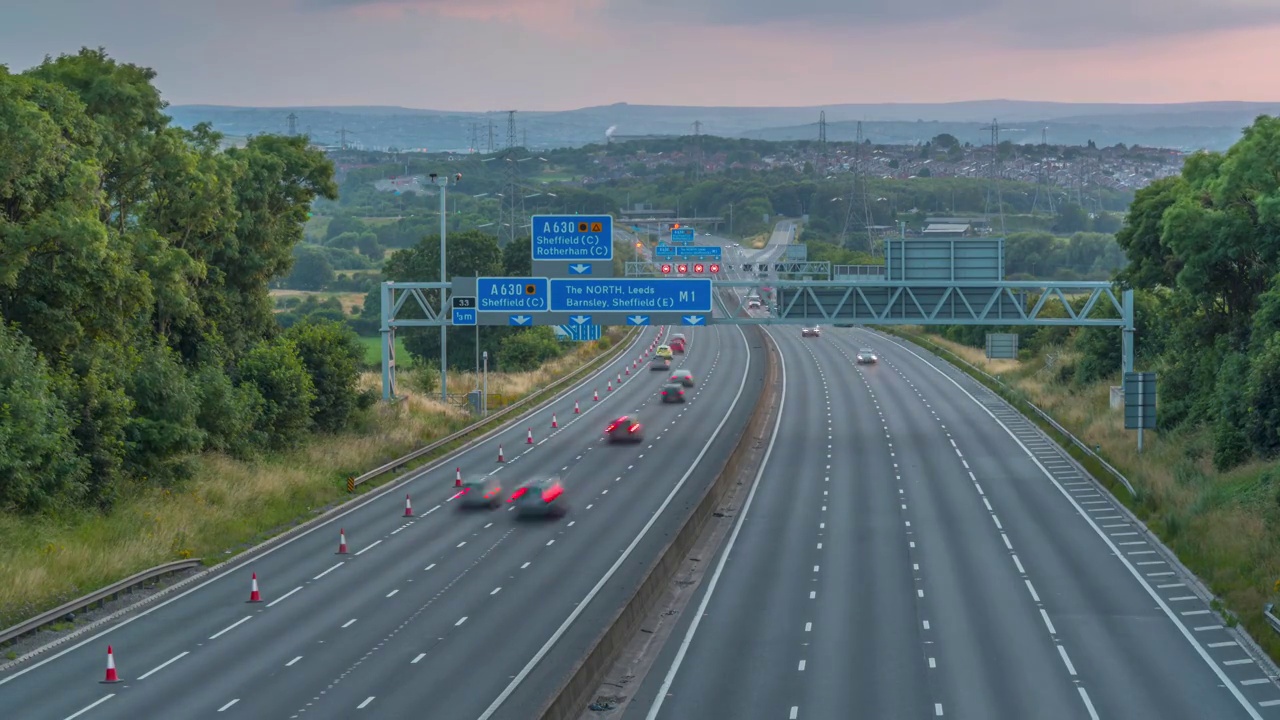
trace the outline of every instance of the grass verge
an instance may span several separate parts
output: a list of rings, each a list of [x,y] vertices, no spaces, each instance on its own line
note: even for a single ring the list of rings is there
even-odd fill
[[[359,340],[365,351],[365,362],[370,365],[380,367],[382,362],[381,353],[381,338],[377,336],[369,337],[360,335]],[[414,366],[414,359],[406,350],[403,335],[397,335],[396,340],[396,366],[402,368],[410,368]],[[455,377],[451,372],[450,377]]]
[[[763,249],[767,245],[772,234],[771,232],[766,232],[746,238],[742,244],[757,250]]]
[[[335,436],[318,437],[297,450],[244,461],[214,454],[196,457],[191,479],[174,489],[149,489],[121,498],[110,515],[81,514],[55,518],[0,515],[0,544],[6,551],[0,559],[0,628],[6,627],[139,571],[178,558],[199,557],[209,564],[220,562],[348,498],[345,488],[346,476],[359,474],[468,426],[474,419],[459,408],[445,406],[433,397],[415,393],[403,383],[400,393],[410,392],[402,402],[377,405],[362,414],[351,429]],[[550,395],[541,388],[589,363],[597,365],[609,350],[596,343],[588,343],[532,372],[489,375],[490,390],[515,398]],[[405,471],[429,462],[467,442],[461,439],[405,467]],[[391,473],[362,485],[361,493],[397,477]],[[378,373],[366,373],[360,380],[367,387],[377,387],[381,381]],[[610,329],[610,348],[625,336],[625,329]],[[450,375],[464,388],[467,374]]]
[[[987,360],[984,351],[944,339],[915,326],[881,329],[923,345],[1001,395],[1062,445],[1095,477],[1107,484],[1112,493],[1138,516],[1218,598],[1226,618],[1235,618],[1271,657],[1280,662],[1280,637],[1268,626],[1262,611],[1266,602],[1276,602],[1280,579],[1280,462],[1256,462],[1222,473],[1212,468],[1212,435],[1205,429],[1168,434],[1145,432],[1143,453],[1136,452],[1136,431],[1124,430],[1122,412],[1110,409],[1110,384],[1120,379],[1089,384],[1059,381],[1059,368],[1076,360],[1069,350],[1057,347],[1050,352],[1057,358],[1049,363],[1044,355],[1024,361]],[[1134,498],[1096,459],[1081,451],[1028,408],[1032,402],[1129,478],[1137,493]],[[997,384],[956,360],[960,359],[1001,380]]]

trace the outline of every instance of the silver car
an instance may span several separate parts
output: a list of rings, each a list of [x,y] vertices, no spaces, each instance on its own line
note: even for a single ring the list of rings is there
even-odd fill
[[[678,383],[686,387],[692,387],[694,384],[694,379],[690,370],[686,369],[677,369],[672,371],[669,380],[672,383]]]
[[[878,359],[873,350],[866,348],[861,348],[856,355],[856,364],[873,364],[877,363]]]
[[[533,479],[524,483],[513,493],[508,502],[515,505],[518,517],[552,516],[556,517],[563,516],[568,509],[562,498],[564,488],[558,475]]]
[[[464,481],[458,497],[459,507],[464,508],[486,507],[497,508],[502,502],[502,487],[498,479],[492,476],[485,476]]]

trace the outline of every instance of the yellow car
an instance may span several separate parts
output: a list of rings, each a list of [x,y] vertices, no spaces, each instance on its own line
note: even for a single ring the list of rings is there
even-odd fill
[[[673,357],[673,352],[670,346],[664,344],[657,347],[654,353],[659,357],[670,359]]]

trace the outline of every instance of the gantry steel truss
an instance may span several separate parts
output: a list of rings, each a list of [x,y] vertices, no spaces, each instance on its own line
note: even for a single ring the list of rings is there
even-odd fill
[[[1111,283],[1039,281],[888,281],[868,278],[862,281],[714,280],[716,311],[706,322],[713,324],[763,324],[939,325],[1116,327],[1123,330],[1123,372],[1133,371],[1134,310],[1132,290],[1117,291]],[[448,304],[450,283],[383,282],[381,288],[383,399],[395,398],[394,333],[401,327],[435,327],[452,324]],[[752,316],[746,310],[748,296],[767,289],[773,293],[768,315]],[[1070,299],[1084,299],[1078,310]],[[532,313],[535,325],[539,324],[538,313]]]

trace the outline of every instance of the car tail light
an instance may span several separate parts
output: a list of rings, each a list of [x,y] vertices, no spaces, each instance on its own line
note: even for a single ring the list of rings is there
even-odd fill
[[[543,492],[542,497],[543,501],[547,503],[551,502],[562,494],[562,487],[556,486]]]
[[[618,423],[614,422],[616,423],[612,423],[606,428],[606,432],[611,432],[615,430],[618,426]]]
[[[663,390],[662,393],[663,396],[665,396],[667,395],[667,391]]]
[[[521,497],[528,493],[528,487],[522,487],[515,491],[510,498],[508,502],[514,502]]]
[[[631,425],[628,429],[628,431],[633,433],[638,431],[641,427],[639,423]]]
[[[470,489],[471,488],[465,487],[458,492],[458,496],[463,496],[461,495],[469,494],[468,493]]]

